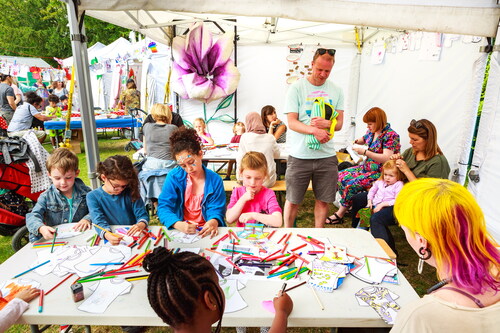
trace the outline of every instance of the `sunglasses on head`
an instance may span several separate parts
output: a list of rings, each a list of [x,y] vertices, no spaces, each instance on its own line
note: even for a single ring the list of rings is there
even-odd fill
[[[320,55],[325,55],[323,54],[327,53],[331,56],[333,57],[335,55],[336,51],[335,49],[331,49],[319,48],[316,52]]]

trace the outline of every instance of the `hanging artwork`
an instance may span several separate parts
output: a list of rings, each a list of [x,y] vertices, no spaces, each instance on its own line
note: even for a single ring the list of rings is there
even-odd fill
[[[233,45],[234,33],[225,33],[214,42],[211,32],[207,29],[205,29],[203,23],[195,23],[186,36],[178,36],[174,38],[172,43],[173,59],[173,72],[172,89],[183,98],[188,99],[196,99],[206,103],[225,97],[233,93],[236,89],[240,78],[240,74],[233,61],[230,57],[233,50]]]

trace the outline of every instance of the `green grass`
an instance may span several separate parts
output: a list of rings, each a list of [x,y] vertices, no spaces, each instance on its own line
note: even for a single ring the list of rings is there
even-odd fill
[[[391,229],[396,240],[396,244],[398,249],[398,264],[401,271],[412,286],[420,296],[424,295],[426,290],[437,282],[436,274],[434,269],[428,265],[424,265],[424,271],[420,276],[417,272],[417,267],[418,257],[406,241],[404,233],[400,227],[394,225]],[[99,150],[101,160],[116,154],[126,155],[132,158],[133,151],[129,152],[125,152],[124,147],[130,141],[126,139],[112,140],[101,135],[99,137]],[[314,198],[312,192],[308,190],[304,202],[299,210],[297,226],[303,228],[309,228],[314,227]],[[12,237],[0,236],[0,264],[7,259],[14,253],[10,244]],[[85,153],[83,152],[78,155],[80,162],[80,178],[87,184],[89,184],[89,179],[87,173],[87,165]],[[92,332],[101,333],[118,333],[123,331],[118,327],[100,326],[92,326]],[[323,332],[330,332],[330,328],[290,328],[288,332],[296,333]],[[29,326],[25,325],[15,325],[6,332],[12,333],[30,332]],[[339,225],[327,225],[326,228],[346,228],[351,226],[351,220],[346,218],[344,223]],[[165,328],[150,328],[147,332],[172,332],[172,330]],[[59,327],[53,326],[45,332],[59,332]],[[226,333],[235,332],[235,328],[223,328],[222,332]],[[74,332],[84,332],[83,326],[78,326],[73,329]],[[259,332],[259,328],[249,328],[247,332],[252,333]],[[44,144],[44,146],[50,153],[52,149],[50,144]],[[157,219],[153,219],[152,224],[158,224]],[[330,213],[336,210],[334,207]],[[115,135],[112,133],[107,136]]]

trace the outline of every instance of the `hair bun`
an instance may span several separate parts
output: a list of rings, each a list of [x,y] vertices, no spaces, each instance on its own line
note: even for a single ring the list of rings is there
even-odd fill
[[[154,251],[146,256],[143,262],[143,268],[148,272],[155,272],[159,271],[164,270],[169,266],[169,261],[171,263],[172,251],[167,249],[163,247],[159,247],[154,249]]]

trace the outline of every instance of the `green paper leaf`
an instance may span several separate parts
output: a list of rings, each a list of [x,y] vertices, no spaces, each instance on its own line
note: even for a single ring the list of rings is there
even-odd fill
[[[219,110],[227,108],[231,103],[234,95],[234,93],[233,93],[224,98],[219,104],[216,109],[216,113]]]

